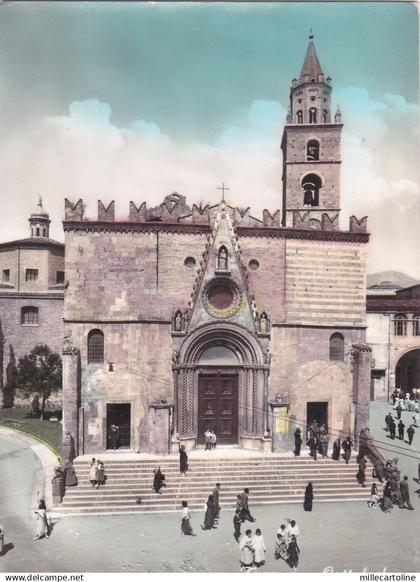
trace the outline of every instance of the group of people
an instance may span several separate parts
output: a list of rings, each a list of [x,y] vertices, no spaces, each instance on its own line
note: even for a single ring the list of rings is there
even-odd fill
[[[415,412],[419,413],[419,401],[414,399],[408,391],[405,395],[400,389],[395,389],[391,395],[392,404],[395,410],[400,407],[403,410],[411,412]]]
[[[404,476],[403,480],[398,483],[397,489],[396,489],[392,480],[387,480],[384,484],[381,497],[380,497],[377,484],[373,482],[371,489],[371,494],[370,499],[368,502],[368,506],[373,509],[381,508],[385,512],[390,513],[395,504],[402,509],[406,508],[410,510],[415,510],[411,503],[410,498],[408,482],[408,476]]]
[[[237,504],[233,519],[234,532],[233,537],[239,545],[240,553],[240,562],[242,570],[248,570],[253,567],[259,568],[264,565],[266,548],[261,529],[256,528],[254,536],[249,528],[241,538],[241,525],[246,521],[255,522],[255,518],[251,514],[249,506],[249,488],[244,488],[243,492],[237,495]],[[278,529],[275,544],[275,559],[283,558],[295,571],[298,564],[300,551],[297,542],[299,531],[296,521],[287,519]],[[221,508],[219,502],[221,486],[220,482],[216,484],[205,505],[204,524],[200,527],[204,530],[216,529]],[[191,517],[187,501],[182,501],[181,531],[184,535],[195,536],[191,523]],[[305,493],[304,510],[312,511],[313,493],[312,483],[308,483]]]
[[[297,543],[297,539],[299,535],[299,529],[295,521],[287,519],[286,522],[281,525],[277,532],[275,547],[275,553],[274,555],[275,559],[284,559],[295,571],[298,564],[300,550]]]
[[[98,459],[92,458],[91,463],[89,469],[89,479],[92,487],[94,487],[98,490],[101,485],[105,485],[106,478],[105,475],[105,470],[104,463]]]
[[[209,428],[208,427],[204,434],[205,448],[205,450],[211,450],[216,448],[217,441],[217,437],[214,431]]]
[[[288,520],[279,527],[276,535],[274,557],[276,559],[282,559],[286,561],[295,572],[298,565],[300,550],[297,541],[299,530],[295,520]],[[247,529],[244,535],[240,541],[240,562],[242,570],[248,570],[253,567],[259,568],[265,564],[265,558],[266,548],[261,529],[257,528],[252,536],[252,530]]]
[[[387,433],[389,433],[391,439],[394,440],[396,436],[396,430],[398,430],[398,437],[400,440],[404,440],[405,429],[405,425],[401,419],[401,412],[397,411],[398,425],[390,412],[389,411],[385,417],[385,429]],[[415,432],[414,424],[410,424],[406,431],[407,435],[408,442],[411,446]]]
[[[324,458],[328,457],[329,439],[327,428],[323,422],[320,426],[315,418],[308,428],[308,437],[306,443],[310,450],[310,455],[316,462],[319,453]],[[350,436],[348,436],[342,442],[340,436],[334,441],[333,445],[332,460],[339,460],[341,455],[341,450],[343,450],[343,457],[347,465],[348,464],[351,456],[351,452],[353,447],[353,443]],[[295,446],[294,451],[294,456],[300,456],[303,441],[301,428],[297,427],[294,433]]]

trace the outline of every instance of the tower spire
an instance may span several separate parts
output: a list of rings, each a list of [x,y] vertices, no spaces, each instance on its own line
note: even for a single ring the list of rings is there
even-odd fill
[[[314,42],[313,41],[314,35],[313,37],[312,29],[311,27],[309,37],[309,41],[305,58],[301,71],[298,84],[323,81],[324,80],[324,76],[317,54]]]

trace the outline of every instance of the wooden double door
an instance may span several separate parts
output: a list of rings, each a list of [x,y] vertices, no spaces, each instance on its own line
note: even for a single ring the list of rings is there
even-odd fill
[[[221,373],[209,374],[204,373],[199,376],[198,397],[198,444],[204,443],[204,434],[208,428],[214,431],[217,437],[217,444],[238,444],[238,374],[228,374]]]

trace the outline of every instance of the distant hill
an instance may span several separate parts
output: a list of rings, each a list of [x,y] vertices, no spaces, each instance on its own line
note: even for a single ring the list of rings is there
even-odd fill
[[[395,271],[383,271],[378,273],[368,274],[367,277],[367,286],[369,287],[373,285],[376,285],[384,281],[388,281],[394,284],[400,285],[403,288],[420,283],[420,281],[413,278],[403,273]]]

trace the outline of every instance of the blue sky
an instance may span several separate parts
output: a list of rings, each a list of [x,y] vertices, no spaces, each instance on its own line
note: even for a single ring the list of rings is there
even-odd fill
[[[344,119],[342,200],[343,215],[368,213],[373,235],[370,270],[401,267],[401,254],[389,249],[390,232],[398,236],[408,215],[420,210],[418,163],[418,17],[415,5],[404,3],[373,3],[145,4],[88,4],[64,3],[8,3],[0,5],[0,129],[2,133],[0,180],[8,202],[0,222],[2,240],[26,235],[25,217],[38,192],[42,194],[54,220],[53,235],[62,240],[60,223],[64,196],[87,199],[89,213],[94,216],[96,198],[116,199],[121,216],[127,212],[129,199],[154,204],[175,189],[193,201],[218,199],[217,185],[223,180],[230,182],[232,202],[252,206],[257,216],[265,205],[271,209],[280,206],[281,162],[279,146],[291,79],[299,74],[307,46],[309,26],[313,28],[317,50],[324,72],[333,78],[333,101],[340,104]],[[415,276],[420,257],[411,249],[420,247],[417,231],[406,228],[403,236],[407,257],[402,269]]]

